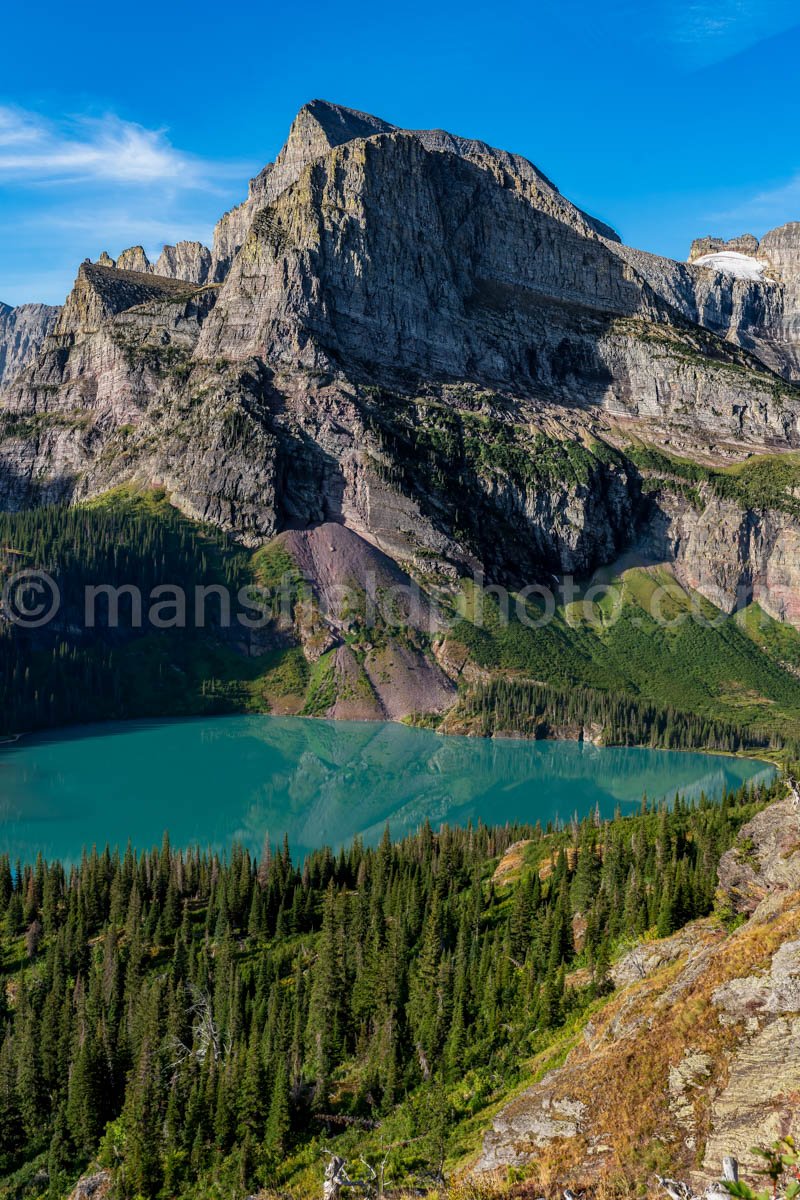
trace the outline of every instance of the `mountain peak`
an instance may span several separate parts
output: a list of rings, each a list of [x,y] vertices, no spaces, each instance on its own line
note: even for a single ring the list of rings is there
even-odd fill
[[[294,174],[299,167],[341,145],[353,140],[395,131],[396,127],[376,117],[328,101],[315,99],[302,107],[292,123],[287,140],[277,157],[274,166],[278,171],[288,168]]]
[[[300,109],[292,128],[299,123],[304,125],[310,121],[316,124],[326,137],[330,148],[354,139],[395,131],[396,126],[370,114],[321,99],[314,99]]]

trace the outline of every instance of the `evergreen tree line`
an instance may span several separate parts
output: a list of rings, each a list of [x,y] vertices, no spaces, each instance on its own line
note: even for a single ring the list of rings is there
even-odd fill
[[[246,686],[231,668],[232,651],[219,639],[193,630],[165,630],[112,643],[101,637],[91,642],[64,637],[43,639],[0,627],[0,693],[4,698],[0,718],[0,735],[13,735],[64,725],[155,716],[212,715],[242,711],[247,702]]]
[[[200,684],[216,675],[224,646],[217,619],[219,601],[212,597],[205,606],[208,629],[194,629],[194,587],[219,585],[228,588],[234,601],[238,591],[252,580],[249,554],[222,532],[190,522],[153,492],[142,497],[121,496],[97,506],[52,506],[19,513],[0,513],[0,580],[27,569],[44,570],[57,582],[61,604],[51,623],[33,630],[0,620],[0,693],[4,697],[0,731],[8,734],[97,719],[199,711],[210,713],[236,708],[236,696],[212,694]],[[134,584],[142,595],[143,628],[135,628],[130,598],[122,595],[119,602],[119,629],[108,628],[108,601],[102,596],[95,601],[96,627],[84,629],[85,588],[106,585],[116,588]],[[185,590],[188,629],[149,629],[147,616],[152,588],[165,584]],[[125,651],[135,639],[147,649],[126,657]]]
[[[48,571],[60,588],[61,604],[54,621],[39,629],[26,629],[0,618],[0,734],[12,734],[65,724],[156,715],[208,714],[241,710],[248,703],[247,680],[254,667],[232,649],[243,629],[222,630],[217,618],[219,599],[208,600],[206,628],[194,628],[194,587],[221,585],[234,597],[254,579],[255,569],[250,553],[221,532],[185,519],[156,492],[137,497],[122,493],[90,506],[55,505],[20,513],[0,513],[0,582],[26,568]],[[606,742],[684,748],[698,747],[725,750],[783,746],[781,736],[639,701],[627,693],[498,680],[471,689],[460,702],[464,714],[478,721],[482,732],[515,731],[542,737],[569,726],[600,725]],[[84,629],[84,588],[106,584],[116,588],[132,584],[140,589],[145,617],[143,629],[132,628],[130,598],[120,597],[118,629],[106,628],[107,599],[97,598],[97,628]],[[188,628],[152,629],[146,619],[150,592],[161,583],[182,588],[187,598]]]
[[[224,532],[189,521],[155,492],[140,497],[121,495],[98,504],[81,506],[53,505],[16,513],[0,512],[0,569],[10,574],[30,564],[55,576],[66,598],[81,603],[84,583],[137,583],[145,594],[156,584],[169,583],[189,587],[209,576],[232,587],[242,580],[248,561],[248,553],[232,541]]]
[[[626,745],[643,745],[673,749],[699,748],[731,752],[747,749],[782,749],[788,744],[777,732],[743,727],[695,714],[659,707],[626,694],[579,688],[568,689],[546,684],[500,678],[473,686],[459,700],[459,712],[465,716],[476,719],[480,730],[486,737],[499,732],[518,732],[535,737],[547,737],[567,729],[583,729],[598,725],[601,739],[605,744]],[[791,747],[797,757],[798,747]]]
[[[281,1174],[287,1158],[320,1132],[318,1116],[379,1120],[471,1072],[507,1086],[519,1077],[520,1065],[572,1012],[605,990],[615,946],[652,928],[665,935],[713,907],[717,862],[743,823],[782,786],[778,783],[708,801],[648,806],[634,816],[583,820],[562,828],[523,827],[422,830],[398,843],[387,834],[374,850],[357,841],[337,854],[322,849],[296,865],[286,844],[256,857],[236,846],[228,856],[162,847],[147,853],[93,851],[69,869],[57,861],[20,865],[0,856],[0,1168],[11,1194],[63,1194],[70,1180],[95,1157],[113,1168],[119,1197],[179,1196],[212,1175],[237,1195]],[[493,882],[495,858],[521,838],[528,838],[526,865],[513,886]],[[575,966],[587,967],[581,987],[569,981]]]

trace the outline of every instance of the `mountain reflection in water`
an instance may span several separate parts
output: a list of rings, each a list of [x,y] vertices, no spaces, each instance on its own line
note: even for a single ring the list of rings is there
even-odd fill
[[[186,721],[141,722],[83,727],[23,740],[0,749],[0,851],[29,862],[38,853],[74,862],[91,844],[150,848],[168,828],[174,846],[197,844],[223,850],[238,840],[259,851],[267,833],[276,842],[286,833],[295,855],[326,844],[337,848],[358,834],[375,844],[388,821],[394,837],[412,832],[427,818],[433,824],[532,822],[583,815],[598,805],[603,817],[638,806],[644,792],[651,798],[720,794],[746,781],[771,778],[772,768],[751,760],[640,748],[599,748],[583,743],[449,737],[392,723],[358,723],[261,716],[240,716]]]

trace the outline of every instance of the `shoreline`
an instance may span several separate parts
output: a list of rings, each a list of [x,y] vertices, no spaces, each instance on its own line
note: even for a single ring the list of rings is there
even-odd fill
[[[584,742],[599,750],[606,749],[642,749],[672,753],[703,754],[711,756],[764,762],[782,771],[782,763],[768,755],[776,753],[756,748],[733,751],[703,746],[689,747],[674,747],[655,745],[643,742],[626,743],[622,742],[598,742],[588,738],[570,735],[563,731],[539,738],[531,737],[511,731],[500,731],[485,735],[444,731],[441,736],[466,736],[478,738],[484,737],[488,740],[553,741],[571,741]]]
[[[600,802],[610,817],[612,801],[635,810],[644,794],[669,804],[676,793],[698,798],[702,789],[714,801],[740,788],[772,786],[783,774],[775,763],[744,755],[691,750],[679,761],[675,751],[649,746],[580,746],[577,738],[478,737],[455,734],[419,738],[401,733],[402,722],[313,720],[318,724],[300,727],[296,719],[250,713],[197,718],[143,719],[58,727],[5,742],[10,758],[0,761],[0,792],[5,777],[11,802],[0,825],[3,851],[31,863],[39,850],[49,858],[73,862],[90,847],[156,846],[166,826],[175,845],[227,845],[233,835],[247,837],[257,851],[263,835],[251,839],[237,809],[249,812],[249,797],[274,778],[281,796],[288,796],[281,766],[301,769],[305,748],[331,765],[341,782],[329,793],[334,804],[321,825],[306,828],[307,812],[314,812],[321,795],[317,789],[302,791],[299,810],[277,801],[258,811],[255,829],[285,830],[304,856],[327,845],[338,850],[352,837],[375,833],[388,822],[397,836],[405,837],[427,820],[456,826],[472,821],[491,826],[561,819],[574,810],[586,816]],[[158,762],[174,750],[187,763],[186,747],[202,747],[209,756],[189,809],[198,804],[198,818],[187,809],[186,796],[175,793],[175,778],[162,782]],[[124,782],[139,756],[146,751],[155,774],[151,781],[158,806],[142,812],[138,779],[126,791]],[[27,804],[41,798],[16,782],[39,770],[54,781],[46,793],[42,827],[26,825]],[[233,764],[243,757],[236,745],[227,757],[218,749],[232,739],[248,751],[262,741],[266,752],[240,780]],[[341,784],[350,763],[379,765],[374,777],[352,794]],[[79,794],[85,781],[86,818],[71,822],[70,794]],[[120,790],[120,809],[109,825],[105,804],[108,788]],[[394,775],[405,778],[411,763],[416,774],[413,788],[392,790]],[[218,821],[219,800],[228,789],[233,817]],[[65,844],[60,844],[59,822],[70,817]],[[502,783],[515,784],[514,798],[506,804]],[[390,790],[380,804],[384,779]],[[430,782],[443,773],[444,783]]]
[[[54,737],[67,738],[85,736],[89,730],[100,734],[102,728],[131,729],[144,723],[155,722],[166,724],[241,717],[288,719],[310,721],[326,721],[336,724],[381,725],[395,725],[436,734],[443,738],[464,737],[477,740],[517,741],[530,743],[559,741],[584,743],[596,749],[639,749],[684,754],[703,754],[711,756],[762,762],[772,767],[780,774],[786,767],[778,756],[782,752],[756,747],[733,751],[704,746],[674,747],[638,742],[605,742],[584,736],[584,730],[560,727],[557,731],[540,736],[530,736],[514,730],[496,731],[485,734],[469,730],[449,730],[415,721],[412,714],[401,718],[339,718],[309,714],[273,713],[262,711],[239,710],[234,712],[182,715],[153,715],[92,721],[78,724],[50,726],[35,730],[22,731],[0,737],[0,751],[31,739]]]

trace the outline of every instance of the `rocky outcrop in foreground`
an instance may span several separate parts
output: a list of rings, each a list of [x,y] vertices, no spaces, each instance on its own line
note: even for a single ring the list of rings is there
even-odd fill
[[[719,870],[721,906],[748,919],[730,934],[717,919],[699,921],[670,938],[632,948],[612,969],[617,991],[574,1040],[566,1061],[521,1093],[496,1116],[473,1170],[480,1174],[536,1162],[541,1176],[591,1186],[608,1178],[653,1186],[648,1158],[677,1178],[692,1178],[698,1191],[718,1177],[723,1156],[734,1155],[748,1177],[759,1165],[750,1148],[771,1143],[795,1129],[800,1095],[800,811],[793,795],[763,811],[742,829],[736,846],[724,855]],[[547,1065],[532,1063],[533,1072]]]

